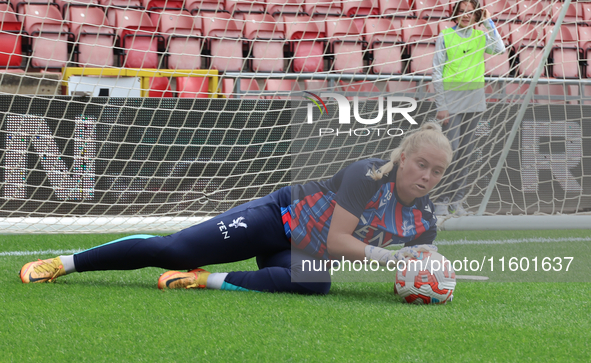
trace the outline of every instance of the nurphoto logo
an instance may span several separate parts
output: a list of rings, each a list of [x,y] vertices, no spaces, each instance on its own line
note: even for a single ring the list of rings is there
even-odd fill
[[[353,115],[351,115],[351,105],[348,99],[343,95],[336,93],[322,93],[319,95],[306,91],[304,93],[312,97],[303,96],[312,102],[307,104],[307,124],[313,124],[313,113],[314,105],[319,109],[321,118],[325,113],[328,117],[328,109],[322,98],[331,97],[336,100],[338,107],[338,115],[339,125],[350,125],[352,117],[357,122],[363,125],[376,125],[383,121],[385,112],[387,125],[392,125],[395,114],[399,113],[412,125],[417,125],[417,122],[410,116],[410,112],[414,111],[417,107],[417,102],[413,98],[405,97],[387,96],[385,99],[386,106],[384,110],[384,96],[377,97],[378,112],[376,117],[368,119],[362,118],[359,111],[359,96],[353,97]],[[372,134],[394,136],[403,136],[403,130],[399,128],[367,127],[343,129],[326,127],[319,129],[319,136],[327,135],[331,135],[335,136],[341,134],[352,136],[369,136]],[[401,107],[400,104],[409,106]]]

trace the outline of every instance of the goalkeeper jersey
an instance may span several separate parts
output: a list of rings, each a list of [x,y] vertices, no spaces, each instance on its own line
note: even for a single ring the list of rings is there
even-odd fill
[[[327,251],[326,243],[334,209],[337,203],[346,210],[360,219],[352,235],[367,244],[383,247],[392,244],[400,244],[411,245],[432,243],[436,236],[436,218],[433,213],[434,207],[428,196],[417,198],[411,206],[406,206],[399,202],[395,187],[397,166],[380,180],[376,181],[370,177],[370,170],[376,170],[387,162],[379,159],[366,159],[354,163],[341,170],[328,180],[292,186],[292,201],[289,207],[282,209],[285,230],[293,245],[313,256],[326,259],[330,258]]]

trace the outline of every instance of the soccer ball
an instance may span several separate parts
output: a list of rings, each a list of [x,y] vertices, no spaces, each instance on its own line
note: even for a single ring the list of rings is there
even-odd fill
[[[394,292],[400,295],[407,303],[418,304],[444,304],[448,301],[451,301],[456,284],[456,276],[450,261],[440,254],[436,252],[422,252],[418,259],[414,258],[406,259],[404,266],[401,261],[398,267],[403,269],[398,269],[396,275],[396,281],[394,287]]]

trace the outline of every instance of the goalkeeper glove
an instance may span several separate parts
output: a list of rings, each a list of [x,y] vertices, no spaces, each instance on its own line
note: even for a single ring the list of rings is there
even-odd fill
[[[365,255],[370,260],[376,260],[381,265],[387,265],[390,260],[397,264],[399,260],[404,260],[407,258],[419,258],[421,253],[426,252],[433,252],[437,251],[437,247],[433,245],[419,245],[403,247],[403,248],[397,251],[392,251],[379,247],[368,245],[365,248]]]

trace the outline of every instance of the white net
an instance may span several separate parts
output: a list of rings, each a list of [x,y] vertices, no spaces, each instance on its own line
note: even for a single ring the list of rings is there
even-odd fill
[[[455,24],[451,19],[456,3],[439,0],[291,1],[190,1],[154,0],[59,1],[47,4],[14,1],[1,5],[0,77],[0,227],[7,233],[49,232],[174,231],[294,182],[329,177],[342,166],[364,157],[384,157],[401,140],[398,131],[387,133],[388,127],[407,132],[411,126],[399,113],[389,125],[378,97],[407,97],[417,101],[411,117],[419,123],[435,118],[437,112],[433,62],[438,34]],[[484,0],[482,6],[489,11],[506,49],[499,55],[486,54],[484,91],[488,111],[468,116],[462,123],[475,122],[474,133],[456,152],[464,155],[465,193],[458,193],[459,173],[445,180],[431,195],[436,198],[447,193],[446,203],[459,200],[470,213],[497,214],[582,214],[591,209],[590,150],[591,123],[585,122],[591,100],[587,47],[591,49],[591,3],[581,2],[564,3],[557,1]],[[333,134],[296,135],[289,127],[304,121],[312,101],[316,128],[336,119],[337,99],[327,93],[343,95],[350,103],[352,126]],[[294,163],[292,146],[304,144],[317,156]],[[370,127],[355,120],[354,97],[360,98],[359,119],[381,118]],[[330,116],[323,116],[321,103]],[[365,128],[373,134],[364,138]],[[469,102],[468,96],[456,102]]]

